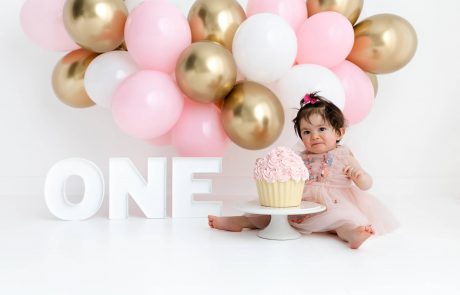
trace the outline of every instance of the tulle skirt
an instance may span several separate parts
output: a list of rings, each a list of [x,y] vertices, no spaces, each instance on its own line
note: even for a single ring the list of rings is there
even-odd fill
[[[354,186],[332,186],[322,183],[306,184],[302,200],[310,201],[322,204],[326,206],[327,210],[323,212],[311,215],[300,224],[294,223],[290,224],[302,233],[307,234],[314,232],[325,232],[332,231],[343,225],[365,226],[372,225],[376,235],[381,235],[395,230],[400,225],[388,209],[372,195]],[[251,215],[248,214],[249,219],[256,227],[261,228],[266,227],[269,221],[269,216]]]

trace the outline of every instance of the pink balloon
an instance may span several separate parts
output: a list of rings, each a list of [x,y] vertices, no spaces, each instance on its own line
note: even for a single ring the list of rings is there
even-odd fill
[[[356,124],[365,118],[371,110],[374,100],[374,92],[372,82],[363,70],[353,63],[345,59],[341,64],[331,69],[339,78],[345,91],[345,104],[343,112],[346,119],[349,124]]]
[[[353,28],[349,20],[344,16],[336,12],[332,12],[328,11],[315,14],[306,20],[299,28],[297,32],[298,48],[296,61],[300,64],[316,64],[330,68],[336,66],[346,58],[352,49],[354,41],[354,33]]]
[[[20,21],[23,30],[30,39],[39,46],[46,49],[54,51],[72,51],[80,47],[71,39],[65,28],[63,18],[63,8],[66,0],[47,0],[45,4],[43,0],[27,0],[23,5],[20,14]]]
[[[179,89],[170,76],[160,72],[144,70],[136,73],[125,79],[116,90],[112,102],[112,114],[115,121],[121,130],[134,137],[145,139],[149,139],[161,136],[169,131],[177,121],[183,109],[183,97]]]
[[[223,128],[220,117],[220,111],[212,104],[203,104],[194,102],[187,98],[182,115],[172,130],[172,143],[176,150],[179,156],[208,157],[222,157],[228,145],[229,140]]]
[[[248,0],[247,7],[247,16],[249,17],[255,14],[262,13],[270,13],[275,14],[280,16],[288,22],[295,31],[299,28],[302,23],[306,20],[307,16],[307,10],[306,6],[305,1],[301,0]]]
[[[162,0],[160,1],[147,0],[138,5],[129,15],[125,27],[125,41],[129,52],[137,63],[141,68],[162,71],[166,73],[170,73],[174,71],[177,59],[182,51],[191,44],[191,31],[187,20],[175,6],[167,1]]]

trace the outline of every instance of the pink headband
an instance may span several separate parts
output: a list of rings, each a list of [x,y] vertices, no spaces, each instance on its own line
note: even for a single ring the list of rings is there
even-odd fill
[[[318,100],[318,99],[310,96],[312,95],[308,93],[304,96],[303,100],[305,105],[306,104],[315,104]]]

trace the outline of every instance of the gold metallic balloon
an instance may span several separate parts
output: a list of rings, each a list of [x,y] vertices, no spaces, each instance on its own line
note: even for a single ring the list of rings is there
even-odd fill
[[[374,96],[375,98],[378,92],[378,80],[376,75],[368,72],[365,72],[371,81],[373,86],[374,92]]]
[[[378,14],[370,17],[357,24],[354,28],[355,36],[355,41],[351,52],[347,59],[359,66],[365,71],[377,74],[388,73],[398,70],[407,64],[414,55],[417,47],[417,36],[413,27],[404,19],[396,15],[388,14]]]
[[[231,52],[219,44],[207,41],[192,44],[182,52],[178,59],[175,74],[178,85],[184,94],[196,102],[209,103],[226,96],[236,83],[237,69]]]
[[[74,41],[82,47],[95,52],[105,52],[113,50],[120,46],[124,39],[124,28],[128,13],[128,9],[122,0],[67,0],[63,12],[64,23],[67,31]]]
[[[352,24],[354,24],[358,18],[360,14],[363,7],[363,0],[307,0],[306,5],[307,3],[307,12],[309,17],[317,13],[327,11],[334,11],[339,13],[343,15],[349,19]]]
[[[192,34],[192,42],[207,40],[213,41],[219,43],[231,51],[232,47],[233,38],[238,27],[246,18],[246,15],[243,9],[236,0],[196,0],[190,9],[188,16],[188,19]]]
[[[244,81],[236,84],[224,101],[221,113],[221,117],[224,129],[229,137],[233,142],[241,147],[252,150],[262,149],[272,144],[279,136],[283,128],[284,122],[284,113],[283,108],[280,102],[273,92],[264,86],[254,82]]]
[[[83,108],[91,106],[95,104],[88,96],[84,87],[84,75],[87,68],[90,63],[97,55],[96,53],[88,51],[84,49],[78,49],[67,54],[58,62],[54,69],[52,76],[52,83],[53,89],[57,97],[64,103],[72,107],[79,108]]]

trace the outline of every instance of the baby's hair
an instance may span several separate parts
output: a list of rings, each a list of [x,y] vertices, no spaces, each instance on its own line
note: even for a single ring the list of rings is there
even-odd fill
[[[318,92],[314,92],[310,94],[307,93],[301,100],[299,105],[302,106],[298,110],[296,117],[292,120],[294,124],[294,128],[297,135],[302,139],[301,134],[300,127],[300,123],[301,119],[305,119],[308,123],[311,115],[316,114],[320,115],[325,122],[329,123],[336,133],[340,133],[340,128],[346,127],[346,122],[343,114],[341,110],[331,102],[325,98],[318,95]]]

